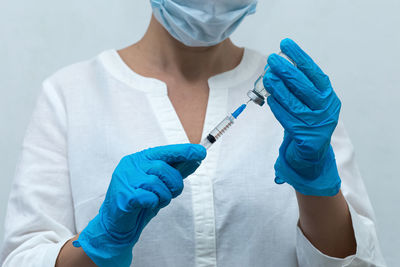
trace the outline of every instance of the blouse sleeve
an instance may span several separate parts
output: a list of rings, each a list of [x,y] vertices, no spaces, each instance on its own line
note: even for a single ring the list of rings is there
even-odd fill
[[[333,135],[331,143],[335,153],[338,170],[342,181],[342,185],[341,190],[348,204],[352,220],[357,245],[356,254],[343,259],[331,257],[322,253],[316,248],[312,244],[304,235],[299,227],[297,230],[297,244],[296,248],[299,266],[305,266],[309,267],[318,266],[330,267],[349,266],[386,266],[381,253],[377,237],[375,226],[375,220],[373,210],[358,168],[356,164],[353,146],[342,123],[339,123]]]
[[[5,223],[5,238],[1,253],[0,265],[5,267],[12,266],[36,266],[47,267],[54,266],[60,249],[75,233],[73,205],[72,201],[67,158],[67,116],[62,94],[48,82],[45,81],[30,122],[23,142],[22,149],[9,199]]]

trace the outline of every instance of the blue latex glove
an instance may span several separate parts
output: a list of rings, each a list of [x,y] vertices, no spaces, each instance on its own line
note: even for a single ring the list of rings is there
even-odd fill
[[[279,156],[275,165],[276,183],[289,183],[299,192],[307,195],[324,196],[332,196],[337,194],[340,188],[341,181],[337,169],[334,153],[330,143],[332,134],[338,122],[341,104],[332,87],[329,79],[306,53],[293,41],[289,39],[281,41],[281,51],[295,62],[297,68],[280,56],[273,54],[268,58],[269,69],[264,77],[264,85],[271,95],[267,100],[272,112],[285,130],[284,139],[279,151]]]
[[[74,247],[81,247],[97,266],[103,267],[114,266],[130,266],[132,259],[132,248],[138,240],[142,231],[147,224],[158,212],[162,208],[168,205],[172,199],[180,195],[183,189],[183,178],[179,171],[170,165],[180,162],[194,162],[193,168],[188,174],[193,173],[199,165],[197,163],[204,159],[206,155],[206,150],[202,145],[188,144],[181,144],[152,148],[124,157],[115,169],[104,201],[97,215],[80,234],[78,240],[73,242]]]

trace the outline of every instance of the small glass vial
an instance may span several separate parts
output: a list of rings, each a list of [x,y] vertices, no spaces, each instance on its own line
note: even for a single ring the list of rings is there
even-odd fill
[[[255,103],[260,106],[263,106],[265,102],[265,99],[270,95],[268,91],[265,88],[263,83],[263,79],[266,73],[269,69],[268,63],[265,67],[263,72],[254,83],[254,87],[253,89],[248,91],[247,96],[251,99],[248,101],[251,101]],[[293,64],[295,66],[297,65],[286,55],[282,52],[279,52],[278,55],[283,57]]]

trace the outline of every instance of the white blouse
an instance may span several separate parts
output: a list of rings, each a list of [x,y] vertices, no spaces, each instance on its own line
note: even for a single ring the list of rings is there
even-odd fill
[[[159,80],[138,75],[125,64],[115,50],[108,50],[91,60],[73,65],[63,69],[45,81],[23,143],[22,151],[9,201],[5,225],[5,239],[0,262],[7,266],[54,266],[59,250],[66,241],[81,231],[97,213],[103,201],[113,170],[124,155],[131,154],[149,147],[188,142],[188,138],[168,97],[166,84]],[[139,267],[161,266],[166,267],[196,267],[319,266],[385,266],[377,239],[372,208],[355,162],[353,148],[342,124],[338,125],[332,140],[342,184],[342,191],[349,205],[357,243],[357,254],[343,259],[331,258],[317,250],[305,237],[297,226],[298,210],[295,192],[289,184],[279,185],[274,183],[274,165],[283,136],[283,130],[267,106],[260,107],[251,103],[230,130],[209,149],[207,157],[197,171],[185,180],[183,193],[166,207],[147,225],[134,249],[132,266]],[[246,94],[266,63],[266,57],[246,48],[242,61],[235,69],[209,78],[210,91],[203,133],[203,138],[222,119],[247,99]]]

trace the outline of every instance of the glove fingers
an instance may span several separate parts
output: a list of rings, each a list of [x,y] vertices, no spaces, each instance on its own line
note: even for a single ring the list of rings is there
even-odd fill
[[[158,198],[158,205],[155,205],[159,208],[162,208],[168,205],[172,199],[172,195],[170,191],[164,183],[157,176],[153,175],[148,175],[146,179],[139,184],[138,187],[139,188],[146,190],[155,194]]]
[[[131,233],[133,230],[136,234],[138,236],[146,224],[158,213],[159,197],[155,194],[147,190],[141,188],[137,188],[131,193],[129,204],[126,208],[115,214],[107,216],[107,227],[110,229],[114,229],[113,232],[116,233]]]
[[[332,87],[328,77],[312,59],[309,55],[304,52],[293,40],[287,38],[282,41],[280,45],[281,51],[285,54],[295,62],[297,67],[301,70],[320,91],[324,91],[326,89]]]
[[[311,112],[311,110],[295,96],[293,94],[286,86],[282,80],[277,76],[271,72],[267,72],[264,78],[264,86],[285,109],[289,112],[296,116],[297,115]]]
[[[133,194],[130,199],[129,204],[132,209],[140,208],[141,209],[147,209],[145,208],[152,209],[156,209],[159,203],[159,197],[154,193],[150,191],[140,188],[138,188],[133,191]]]
[[[180,162],[172,164],[171,165],[173,168],[179,171],[183,179],[187,178],[187,177],[195,172],[200,165],[202,163],[199,161],[186,161],[184,162]]]
[[[196,144],[178,144],[176,145],[162,146],[148,149],[143,151],[143,153],[148,159],[153,160],[160,160],[164,161],[169,164],[185,161],[191,161],[189,160],[198,161],[202,161],[206,156],[206,150],[203,146]]]
[[[151,161],[151,163],[148,168],[144,171],[148,174],[157,176],[167,187],[170,191],[173,198],[174,198],[181,194],[182,191],[184,186],[183,181],[183,179],[179,171],[172,167],[168,164],[163,161],[159,160],[155,161]]]
[[[294,127],[299,124],[298,120],[291,114],[277,101],[273,95],[271,95],[267,98],[267,102],[270,107],[271,110],[276,118],[287,132],[290,134],[294,133],[294,131],[293,127]]]
[[[275,54],[271,54],[268,59],[268,63],[271,71],[279,77],[297,98],[311,109],[314,110],[320,109],[323,105],[323,96],[321,93],[307,77],[299,69],[294,66],[288,61],[282,57]]]

